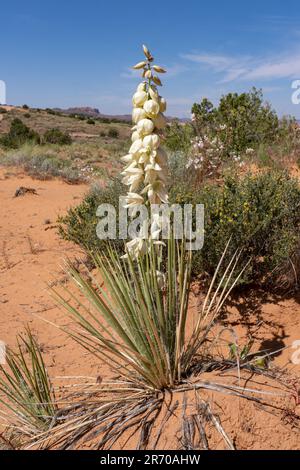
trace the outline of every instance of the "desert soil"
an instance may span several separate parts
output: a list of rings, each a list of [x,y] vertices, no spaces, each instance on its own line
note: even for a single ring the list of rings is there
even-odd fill
[[[45,355],[50,374],[59,383],[59,376],[77,376],[106,377],[109,373],[107,369],[98,364],[92,356],[81,349],[62,332],[53,326],[66,323],[65,313],[56,305],[47,288],[47,283],[65,279],[65,273],[62,266],[64,258],[69,257],[73,259],[83,257],[83,253],[73,244],[61,240],[57,232],[56,224],[57,216],[66,212],[68,208],[79,203],[87,189],[85,185],[69,185],[59,180],[41,181],[35,180],[13,169],[0,169],[0,340],[12,346],[16,343],[16,335],[23,331],[27,324],[37,337]],[[258,291],[233,300],[227,316],[217,328],[221,329],[225,326],[235,329],[240,345],[245,344],[250,334],[256,340],[253,349],[274,351],[280,349],[273,357],[273,365],[287,368],[300,385],[300,366],[292,363],[292,354],[297,352],[292,347],[295,341],[300,340],[300,306],[298,297],[286,298],[270,296]],[[215,393],[206,394],[213,408],[226,422],[226,428],[238,448],[245,449],[265,448],[280,449],[300,449],[300,406],[295,397],[294,385],[291,384],[290,394],[280,401],[280,407],[285,406],[289,411],[288,416],[282,412],[265,414],[259,407],[236,398],[228,397],[216,397]],[[161,448],[176,447],[176,423],[171,420],[159,444]],[[37,193],[14,197],[15,191],[21,186],[34,188]],[[221,441],[212,437],[215,447],[222,448]],[[130,442],[127,446],[134,446],[137,442]]]

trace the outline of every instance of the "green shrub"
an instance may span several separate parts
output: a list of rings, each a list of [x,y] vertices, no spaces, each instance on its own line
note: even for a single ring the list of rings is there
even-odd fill
[[[243,249],[238,266],[237,271],[250,259],[249,266],[240,280],[240,284],[265,281],[273,278],[288,274],[286,270],[294,254],[299,242],[300,214],[300,190],[298,182],[285,173],[275,171],[254,175],[247,175],[240,179],[236,177],[227,177],[223,185],[209,184],[198,190],[192,187],[187,180],[182,178],[182,172],[178,170],[171,179],[170,203],[180,203],[205,204],[205,236],[203,249],[193,254],[193,274],[196,276],[205,273],[212,277],[227,242],[232,239],[226,256],[228,262],[236,249]],[[104,248],[108,242],[98,240],[96,234],[97,221],[96,210],[100,203],[112,203],[117,209],[120,195],[124,194],[124,188],[117,180],[104,188],[95,188],[88,194],[80,205],[71,209],[66,216],[60,219],[60,233],[63,237],[89,249]],[[119,252],[123,252],[123,240],[115,240],[112,244]]]
[[[230,147],[231,151],[241,153],[248,147],[254,147],[261,143],[272,143],[275,137],[279,134],[280,122],[276,113],[269,104],[264,102],[262,92],[253,87],[250,92],[238,94],[239,93],[232,93],[222,96],[218,107],[214,107],[205,97],[200,104],[195,103],[192,108],[192,112],[194,116],[195,127],[202,130],[207,128],[211,131],[221,125],[225,125],[230,132]]]
[[[95,120],[91,118],[88,118],[87,120],[87,124],[94,125],[95,125]]]
[[[45,111],[48,113],[46,114],[52,115],[56,115],[57,114],[56,111],[50,108],[46,108]]]
[[[29,113],[24,113],[24,117],[26,118],[30,118],[31,116],[31,114]]]
[[[229,259],[237,248],[243,249],[239,264],[239,268],[250,259],[251,260],[240,283],[260,282],[272,278],[271,273],[276,277],[289,273],[284,272],[294,254],[299,242],[300,214],[300,188],[297,180],[291,178],[284,172],[272,171],[256,175],[247,175],[241,179],[234,177],[227,177],[223,185],[210,184],[198,191],[194,191],[187,187],[173,186],[171,193],[171,200],[180,203],[203,203],[205,207],[205,235],[203,249],[194,253],[193,274],[199,274],[204,271],[212,275],[223,251],[225,243],[231,238],[230,248],[227,254]]]
[[[72,143],[72,139],[70,135],[66,132],[64,132],[57,128],[52,128],[45,132],[43,139],[45,143],[55,144],[62,145],[69,145]]]
[[[19,119],[15,118],[12,122],[9,132],[3,136],[0,140],[0,144],[6,148],[10,148],[14,149],[18,148],[28,142],[39,144],[40,142],[40,137],[38,133],[28,127]]]
[[[113,138],[117,138],[119,137],[119,133],[118,129],[117,129],[113,127],[109,129],[108,132],[108,137]]]
[[[187,151],[191,145],[191,139],[194,135],[194,130],[190,124],[183,124],[176,120],[169,124],[166,128],[166,142],[165,144],[167,148],[173,152],[176,151]]]
[[[5,108],[1,107],[0,108],[0,114],[6,114],[8,112]]]
[[[59,232],[62,237],[67,240],[72,241],[79,245],[84,249],[93,250],[104,248],[108,243],[104,240],[100,240],[96,234],[96,227],[99,220],[96,216],[96,212],[99,205],[105,203],[111,204],[118,209],[119,201],[119,197],[126,194],[126,190],[122,184],[118,179],[112,179],[105,188],[98,185],[94,185],[81,203],[76,207],[72,208],[68,211],[67,215],[59,218]],[[121,240],[113,240],[112,244],[119,253],[124,250],[124,242]]]
[[[30,107],[26,104],[25,103],[22,107],[23,109],[28,110],[29,108]]]

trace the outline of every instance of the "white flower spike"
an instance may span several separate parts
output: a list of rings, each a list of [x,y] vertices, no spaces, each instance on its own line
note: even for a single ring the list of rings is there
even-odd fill
[[[167,166],[167,154],[160,148],[161,140],[161,134],[166,125],[166,119],[163,114],[166,110],[166,101],[158,93],[157,86],[162,86],[160,79],[155,73],[166,73],[165,69],[157,65],[151,65],[154,59],[148,48],[143,45],[143,51],[146,59],[137,63],[133,68],[142,71],[142,81],[137,87],[132,99],[133,106],[132,119],[134,126],[132,130],[132,144],[127,155],[121,159],[127,165],[122,173],[123,177],[123,183],[128,186],[128,190],[125,207],[130,208],[147,203],[153,204],[168,203],[168,196],[166,188]],[[126,246],[128,252],[134,257],[146,252],[148,244],[146,239],[137,238],[130,241]],[[151,229],[150,237],[158,244],[163,243],[158,241],[160,229],[156,226]]]

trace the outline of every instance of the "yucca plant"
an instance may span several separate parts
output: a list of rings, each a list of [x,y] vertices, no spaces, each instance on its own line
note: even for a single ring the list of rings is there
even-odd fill
[[[191,335],[187,337],[188,308],[191,279],[191,252],[185,251],[185,243],[177,241],[171,236],[168,241],[165,272],[161,271],[161,259],[157,253],[157,248],[150,240],[148,253],[133,260],[129,254],[127,259],[121,259],[111,248],[106,255],[95,254],[94,261],[104,286],[95,277],[88,279],[70,264],[68,266],[71,277],[81,291],[89,306],[85,305],[68,287],[63,287],[67,296],[56,290],[55,295],[59,302],[65,307],[80,326],[80,331],[69,332],[79,343],[103,360],[123,378],[146,388],[160,390],[174,387],[185,376],[208,333],[229,292],[227,286],[237,260],[237,255],[227,267],[221,281],[214,291],[212,285],[202,307]],[[219,264],[218,271],[222,263],[223,257]]]
[[[68,311],[75,322],[76,327],[61,327],[80,344],[108,366],[117,376],[107,381],[96,382],[63,411],[58,426],[41,435],[38,444],[43,447],[69,449],[80,446],[86,441],[92,441],[95,449],[110,448],[130,428],[133,433],[140,431],[138,448],[155,448],[164,426],[172,414],[165,402],[166,392],[188,393],[194,391],[198,398],[198,391],[206,389],[258,401],[257,395],[259,391],[233,384],[203,380],[200,373],[218,369],[235,367],[234,363],[213,357],[209,335],[228,296],[238,281],[238,277],[232,280],[239,257],[238,251],[223,270],[223,264],[228,247],[224,251],[211,285],[193,323],[189,317],[189,296],[191,284],[191,253],[186,251],[184,241],[177,241],[171,236],[167,243],[164,263],[157,252],[157,247],[149,240],[149,248],[144,256],[121,258],[110,248],[107,254],[95,254],[94,261],[97,272],[85,276],[69,262],[67,266],[70,275],[81,295],[75,294],[73,288],[66,285],[53,291],[56,298]],[[196,422],[192,425],[185,411],[182,418],[182,441],[189,441],[191,433],[199,434],[194,424],[200,420],[211,422],[220,434],[227,447],[233,449],[233,445],[218,419],[204,400],[193,418]],[[161,426],[156,436],[152,432],[158,416],[162,412]],[[203,424],[199,437],[205,449],[207,439]],[[237,364],[238,370],[248,364]]]
[[[8,426],[8,432],[29,439],[33,438],[42,431],[49,429],[57,410],[53,388],[39,346],[28,327],[25,336],[18,336],[17,350],[7,349],[6,354],[6,365],[0,365],[0,401],[6,411],[0,411],[0,418],[4,425]]]

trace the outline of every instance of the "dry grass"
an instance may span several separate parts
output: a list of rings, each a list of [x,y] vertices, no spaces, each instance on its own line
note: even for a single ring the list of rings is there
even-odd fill
[[[42,179],[54,177],[59,177],[71,183],[89,180],[99,176],[104,178],[119,171],[121,167],[119,161],[120,157],[126,152],[130,135],[130,125],[126,123],[101,123],[96,120],[94,125],[88,124],[86,120],[81,120],[66,116],[48,114],[46,111],[28,110],[27,114],[22,108],[14,108],[5,114],[0,122],[0,135],[7,132],[13,119],[19,118],[30,128],[38,132],[42,136],[48,129],[57,128],[71,135],[73,143],[69,145],[32,145],[28,144],[16,150],[5,150],[0,148],[0,165],[21,167],[32,176]],[[111,129],[116,129],[119,137],[111,138],[109,133]],[[24,117],[29,114],[30,117]]]

